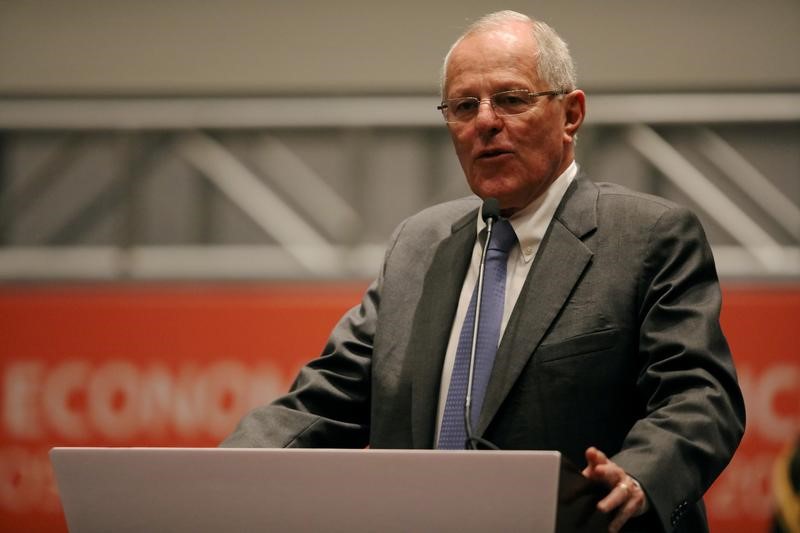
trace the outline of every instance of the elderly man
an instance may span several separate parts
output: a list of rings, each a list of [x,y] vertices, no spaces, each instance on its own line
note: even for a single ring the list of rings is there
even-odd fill
[[[719,324],[720,291],[711,253],[699,221],[688,211],[665,200],[604,183],[594,183],[580,173],[574,158],[575,139],[585,115],[585,94],[576,88],[573,65],[565,43],[546,25],[514,12],[499,12],[480,19],[454,44],[444,62],[441,108],[469,186],[476,196],[434,206],[404,221],[393,234],[380,274],[359,305],[347,313],[334,329],[321,357],[304,366],[289,394],[248,414],[223,446],[371,447],[376,448],[463,448],[465,443],[491,443],[501,449],[554,449],[584,468],[583,475],[608,487],[597,508],[612,517],[611,531],[636,523],[669,531],[701,531],[707,528],[701,496],[728,463],[743,433],[744,408],[731,357]],[[496,198],[500,217],[480,217],[480,199]],[[472,345],[478,284],[483,289],[474,355]],[[471,385],[472,409],[466,425],[463,408],[468,381]],[[479,275],[488,225],[492,227],[483,279]]]

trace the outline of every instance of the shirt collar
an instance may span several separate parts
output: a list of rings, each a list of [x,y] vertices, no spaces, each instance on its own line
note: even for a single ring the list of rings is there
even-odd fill
[[[560,202],[569,186],[578,173],[578,164],[573,160],[566,170],[554,180],[544,193],[527,206],[510,217],[509,220],[517,236],[522,258],[525,263],[532,261],[540,243]],[[486,224],[478,213],[478,232],[482,231]]]

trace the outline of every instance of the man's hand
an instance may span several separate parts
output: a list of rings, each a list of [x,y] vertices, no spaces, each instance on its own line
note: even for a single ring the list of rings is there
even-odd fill
[[[585,453],[588,465],[581,473],[588,479],[602,483],[611,489],[608,495],[597,504],[597,509],[604,513],[608,513],[618,508],[616,515],[609,526],[609,532],[617,533],[631,517],[643,514],[646,509],[646,497],[640,485],[619,466],[613,462],[601,451],[591,446]]]

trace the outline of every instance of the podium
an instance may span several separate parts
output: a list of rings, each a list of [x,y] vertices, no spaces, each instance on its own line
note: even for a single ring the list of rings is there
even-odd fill
[[[564,469],[559,452],[543,451],[344,450],[292,449],[134,448],[54,448],[50,453],[70,533],[117,532],[222,532],[226,531],[387,532],[430,531],[434,532],[523,531],[530,532],[593,531],[584,527],[597,518],[592,511],[597,499],[590,483],[574,468]],[[560,525],[556,530],[557,507]]]

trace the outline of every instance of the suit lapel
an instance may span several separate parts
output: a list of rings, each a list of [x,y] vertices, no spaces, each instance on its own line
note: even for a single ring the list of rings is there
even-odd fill
[[[597,188],[591,181],[579,177],[571,184],[551,222],[515,306],[500,344],[476,431],[479,436],[483,434],[538,345],[567,300],[593,255],[581,239],[596,228],[596,212]]]
[[[420,299],[413,322],[408,354],[412,383],[412,441],[415,448],[432,448],[442,368],[446,349],[464,278],[468,269],[476,237],[475,222],[478,210],[474,210],[453,225],[451,235],[440,243],[425,278]]]

